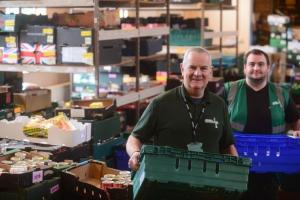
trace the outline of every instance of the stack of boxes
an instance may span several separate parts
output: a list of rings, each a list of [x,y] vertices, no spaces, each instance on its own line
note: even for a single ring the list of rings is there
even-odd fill
[[[9,64],[14,64],[18,63],[18,58],[17,35],[14,33],[5,33],[1,35],[0,36],[0,63]]]
[[[287,50],[288,40],[292,39],[290,38],[288,38],[287,29],[287,25],[289,22],[289,18],[285,16],[271,15],[269,15],[268,18],[268,22],[270,29],[270,40],[269,42],[270,46],[277,48],[278,52],[286,52]]]
[[[0,34],[1,32],[0,39],[0,63],[9,64],[16,64],[18,61],[18,56],[17,35],[14,33],[15,29],[15,15],[8,15],[0,14]]]

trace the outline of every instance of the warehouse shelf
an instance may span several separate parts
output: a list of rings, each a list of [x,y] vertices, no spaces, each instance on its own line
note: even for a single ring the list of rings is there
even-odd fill
[[[205,11],[212,10],[210,11],[220,10],[220,5],[217,3],[204,3],[206,4],[198,3],[189,3],[187,4],[170,4],[170,10],[173,11],[192,11],[207,10]],[[148,11],[157,10],[162,10],[166,9],[166,8],[162,6],[160,7],[152,7],[150,6],[146,8],[142,6],[141,10],[150,10]],[[224,10],[235,10],[237,6],[225,5],[223,3],[222,8]],[[132,9],[134,8],[130,8],[128,9]]]
[[[0,71],[13,72],[41,72],[62,73],[68,73],[72,74],[73,73],[95,73],[95,68],[94,66],[90,66],[70,65],[43,65],[23,64],[0,64]],[[109,64],[109,66],[123,66],[121,65],[131,64],[135,62],[133,57],[122,57],[122,61],[119,63],[113,64]],[[100,65],[100,67],[106,66],[108,65]]]
[[[139,37],[139,33],[138,29],[134,28],[133,29],[123,30],[125,29],[109,30],[100,30],[99,33],[99,40],[101,41],[106,40],[123,39],[127,39]]]
[[[204,39],[208,39],[217,38],[231,36],[237,36],[238,34],[238,32],[236,31],[225,31],[221,32],[204,32]]]
[[[163,26],[165,27],[149,28],[140,28],[139,31],[139,36],[141,37],[154,36],[158,36],[165,35],[169,34],[170,30],[171,29],[167,26]]]
[[[165,6],[166,4],[166,2],[164,1],[155,2],[147,1],[140,1],[140,6],[143,7],[160,7],[158,8]],[[164,9],[166,9],[165,7]]]
[[[142,100],[161,94],[163,91],[164,93],[164,85],[158,85],[143,89],[138,92],[130,92],[126,94],[118,96],[113,95],[109,97],[115,98],[117,107],[119,107]]]
[[[13,72],[42,72],[61,73],[93,73],[95,72],[95,68],[92,66],[79,66],[73,65],[75,66],[57,65],[39,65],[13,64],[0,64],[0,71]]]
[[[137,92],[130,92],[126,94],[121,96],[114,96],[112,97],[116,99],[116,103],[117,107],[121,107],[121,106],[135,102],[137,102],[139,99],[139,93]]]
[[[5,1],[0,1],[0,7],[20,7],[18,8],[25,7],[38,7],[59,8],[73,8],[71,7],[78,8],[94,7],[94,0],[62,0],[50,0],[52,1],[46,0],[3,0]],[[99,6],[104,7],[129,7],[127,6],[133,7],[134,5],[134,1],[128,0],[117,0],[119,1],[111,0],[100,0],[99,2]]]
[[[154,96],[161,94],[163,91],[164,93],[164,85],[157,85],[159,86],[155,86],[141,90],[139,93],[139,99],[141,100]]]
[[[129,29],[125,29],[109,30],[100,30],[99,33],[99,40],[101,41],[105,40],[122,39],[127,39],[139,37],[158,36],[169,34],[170,30],[169,27],[165,26],[164,27],[148,28],[143,28],[135,29],[137,28]]]
[[[0,7],[20,7],[18,8],[25,7],[52,7],[57,8],[66,7],[70,8],[71,7],[93,7],[94,5],[94,1],[92,0],[75,0],[77,1],[71,0],[50,0],[52,1],[46,0],[3,0],[5,1],[0,1]]]
[[[202,2],[198,3],[182,4],[170,4],[170,9],[173,10],[185,10],[189,11],[196,10],[194,11],[201,10],[220,10],[220,4],[218,3],[201,3]],[[221,7],[224,10],[232,10],[236,9],[236,6],[226,5],[222,4]]]
[[[26,7],[41,8],[61,8],[89,10],[93,12],[93,34],[93,38],[97,38],[93,42],[94,65],[90,66],[77,64],[66,65],[43,65],[21,64],[0,64],[0,71],[17,72],[40,72],[63,73],[78,74],[93,73],[95,76],[95,85],[96,97],[99,97],[99,84],[101,81],[99,76],[100,68],[98,67],[109,66],[135,66],[135,76],[140,77],[140,60],[156,60],[167,59],[169,64],[169,53],[168,48],[163,52],[149,56],[143,56],[137,55],[130,57],[122,57],[122,61],[119,63],[104,65],[100,65],[100,59],[99,55],[101,41],[121,39],[132,39],[136,40],[136,53],[138,48],[140,48],[140,37],[158,37],[165,36],[167,37],[170,32],[169,23],[169,1],[165,0],[162,0],[158,2],[139,0],[93,0],[42,0],[0,0],[0,8],[22,8]],[[158,9],[163,8],[166,14],[166,26],[154,27],[155,28],[142,27],[138,20],[133,29],[103,30],[99,30],[100,17],[99,19],[100,9],[107,8],[120,8],[118,7],[134,9],[136,19],[140,18],[140,12],[142,12],[142,8],[151,7]],[[131,92],[124,95],[116,97],[118,107],[119,106],[134,102],[138,104],[141,99],[161,93],[163,90],[163,86],[156,87],[143,90],[140,87],[139,78],[137,78],[135,85],[135,92]]]
[[[196,46],[170,46],[170,53],[172,54],[176,54],[180,57],[182,58],[185,51],[189,48],[198,47]],[[219,51],[209,51],[211,55],[212,59],[217,59],[222,58],[222,53]],[[165,50],[165,47],[164,48]]]

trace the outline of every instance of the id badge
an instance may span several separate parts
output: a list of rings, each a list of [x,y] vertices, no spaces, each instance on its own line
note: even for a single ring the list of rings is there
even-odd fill
[[[203,152],[202,147],[202,143],[197,142],[193,142],[187,145],[189,151],[202,152]]]

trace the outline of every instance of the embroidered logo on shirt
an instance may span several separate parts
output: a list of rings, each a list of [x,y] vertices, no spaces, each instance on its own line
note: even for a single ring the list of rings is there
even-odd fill
[[[219,122],[217,121],[216,121],[215,117],[212,119],[205,119],[204,122],[207,123],[214,124],[216,129],[217,127],[218,129],[218,126]]]
[[[282,107],[282,105],[280,101],[278,100],[279,101],[274,101],[272,102],[272,106],[280,105],[278,106]]]

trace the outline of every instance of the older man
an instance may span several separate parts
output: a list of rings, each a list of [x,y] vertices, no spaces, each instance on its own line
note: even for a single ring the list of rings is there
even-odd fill
[[[212,77],[212,66],[211,57],[207,50],[200,48],[191,48],[186,51],[182,63],[180,67],[183,78],[183,85],[173,89],[155,98],[149,105],[141,117],[131,134],[126,145],[127,152],[130,156],[129,163],[129,167],[135,170],[138,166],[138,160],[142,144],[151,142],[156,145],[167,146],[186,149],[194,151],[201,151],[202,148],[204,152],[232,154],[237,155],[229,121],[227,108],[223,100],[206,89],[208,82]]]

